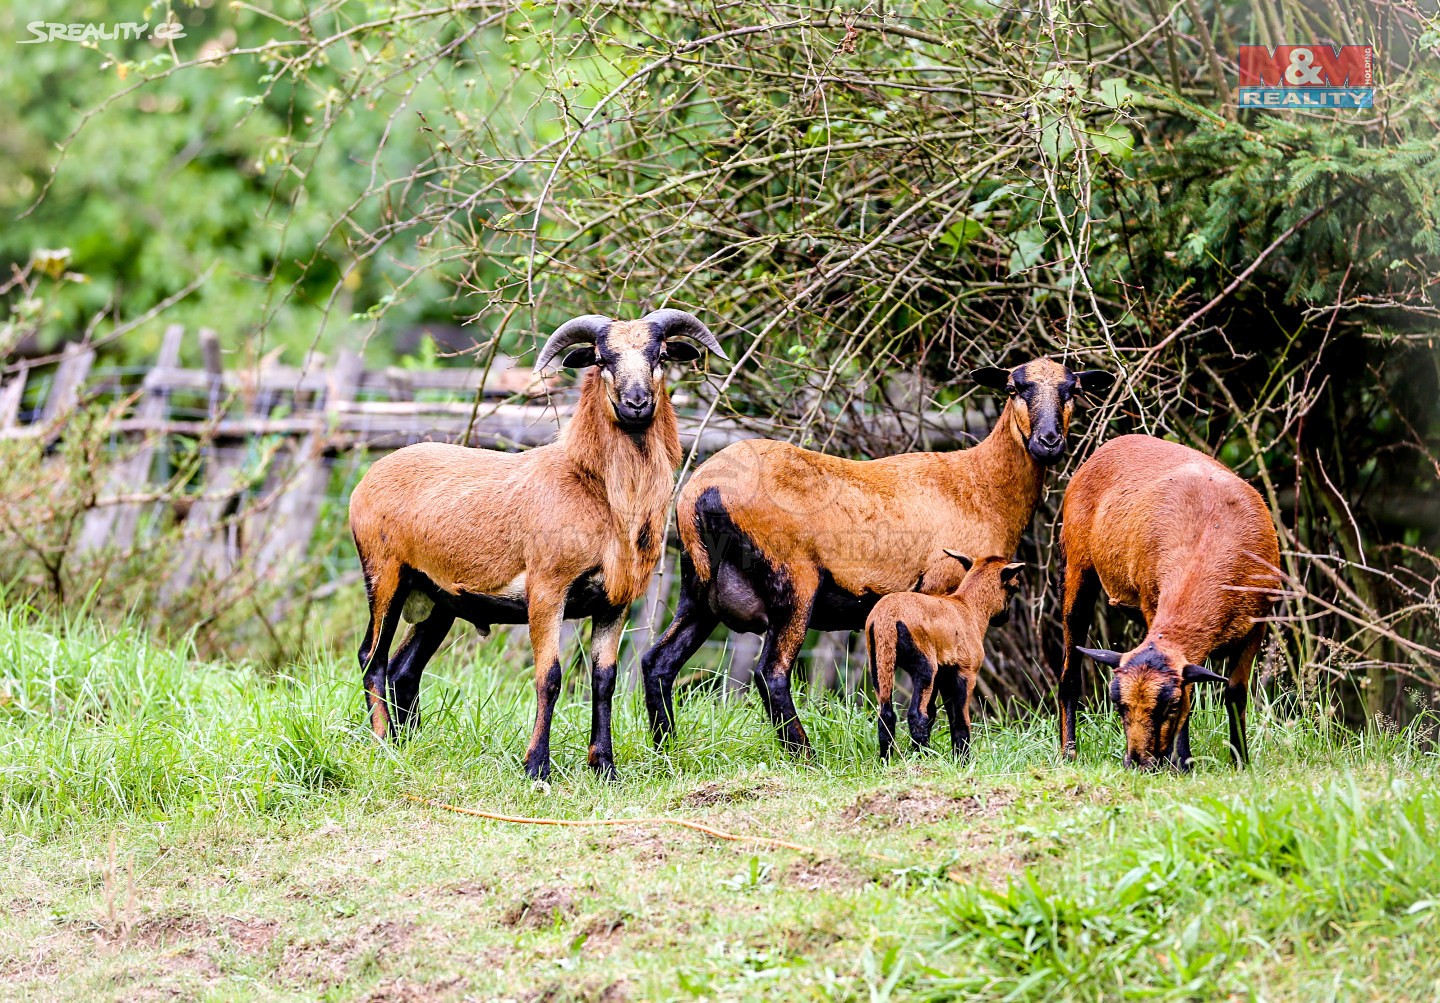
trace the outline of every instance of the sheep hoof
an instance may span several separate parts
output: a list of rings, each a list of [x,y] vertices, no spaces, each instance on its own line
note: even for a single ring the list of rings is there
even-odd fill
[[[1061,747],[1061,758],[1066,762],[1074,762],[1077,758],[1077,750],[1075,744],[1068,744]]]
[[[536,759],[527,758],[524,765],[525,773],[529,779],[537,781],[548,781],[551,771],[548,757],[541,759],[537,757]]]

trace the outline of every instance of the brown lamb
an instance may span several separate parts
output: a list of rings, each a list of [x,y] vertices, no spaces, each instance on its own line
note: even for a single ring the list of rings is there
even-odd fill
[[[1145,435],[1126,435],[1105,443],[1077,471],[1067,489],[1062,508],[1064,659],[1059,689],[1061,750],[1068,759],[1076,755],[1075,715],[1082,670],[1077,651],[1115,669],[1109,695],[1119,710],[1126,734],[1125,765],[1151,769],[1166,761],[1183,770],[1190,767],[1189,720],[1194,682],[1223,682],[1232,759],[1238,766],[1248,762],[1245,716],[1249,675],[1264,636],[1266,618],[1280,583],[1278,541],[1269,511],[1258,493],[1221,463],[1189,447]],[[1112,605],[1139,608],[1148,629],[1142,641],[1128,652],[1079,648],[1092,622],[1095,601],[1102,586]],[[1202,667],[1211,655],[1230,659],[1228,678]]]
[[[564,618],[592,618],[592,719],[589,762],[600,774],[614,774],[610,719],[617,652],[628,606],[644,592],[663,548],[665,516],[681,454],[676,419],[664,382],[664,362],[696,360],[701,352],[680,338],[691,338],[724,357],[710,330],[690,314],[663,309],[631,323],[590,315],[567,322],[550,337],[536,362],[541,371],[563,350],[567,368],[588,368],[574,414],[554,443],[517,454],[438,443],[415,444],[385,456],[373,465],[351,495],[350,520],[367,587],[371,621],[359,653],[372,730],[380,738],[417,721],[420,675],[458,616],[486,631],[494,623],[528,623],[535,661],[537,717],[524,762],[530,777],[548,777],[550,724],[561,681],[559,631]],[[388,652],[401,615],[414,625],[392,659]]]
[[[920,747],[927,746],[936,714],[937,695],[943,698],[950,725],[952,748],[957,757],[967,754],[970,742],[970,704],[984,656],[984,638],[989,627],[1006,623],[1011,599],[1018,591],[1024,565],[1000,556],[983,557],[972,565],[970,559],[949,549],[943,551],[968,571],[958,587],[943,594],[895,593],[879,599],[867,620],[866,629],[871,674],[877,690],[879,751],[882,762],[888,759],[894,743],[896,716],[891,702],[896,670],[902,667],[912,680],[912,696],[907,716],[911,740]]]

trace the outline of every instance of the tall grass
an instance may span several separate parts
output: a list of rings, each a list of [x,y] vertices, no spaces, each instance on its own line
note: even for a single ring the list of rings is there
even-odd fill
[[[279,813],[344,803],[359,811],[407,792],[527,804],[547,795],[521,777],[518,763],[534,713],[530,676],[499,641],[455,646],[438,656],[426,678],[422,728],[402,744],[376,742],[365,729],[357,671],[349,659],[307,655],[278,675],[250,666],[201,661],[189,646],[162,647],[140,629],[108,630],[86,620],[54,623],[12,607],[0,613],[0,814],[6,828],[41,834],[63,826],[130,816],[141,819]],[[584,763],[589,723],[588,696],[582,683],[563,698],[555,720],[555,783],[567,811],[604,811],[614,803],[665,803],[678,784],[757,767],[805,773],[817,783],[888,775],[877,765],[872,708],[828,692],[804,693],[801,712],[817,752],[812,761],[786,761],[753,698],[725,701],[701,692],[680,703],[679,741],[662,754],[650,748],[638,693],[617,697],[616,748],[625,782],[614,789],[593,779]],[[971,762],[957,765],[939,751],[929,758],[941,772],[987,776],[1053,766],[1053,727],[1047,714],[983,723]],[[1261,708],[1251,724],[1257,759],[1347,762],[1369,742],[1382,741],[1381,754],[1420,756],[1404,738],[1329,733],[1321,721],[1281,721]],[[1098,714],[1082,722],[1082,765],[1119,776],[1114,754],[1120,742],[1110,714]],[[1207,703],[1193,726],[1202,770],[1225,769],[1222,714]],[[579,684],[584,666],[569,674]]]

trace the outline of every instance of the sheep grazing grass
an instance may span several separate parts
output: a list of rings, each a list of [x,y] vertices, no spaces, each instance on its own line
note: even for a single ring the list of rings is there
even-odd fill
[[[586,766],[589,711],[582,674],[555,707],[555,773],[545,786],[516,771],[535,698],[523,657],[499,638],[456,633],[425,676],[426,727],[402,745],[377,741],[355,714],[353,660],[316,649],[276,676],[248,665],[200,662],[186,645],[162,646],[138,630],[39,620],[0,602],[0,963],[6,999],[391,999],[1106,1000],[1141,986],[1149,999],[1433,999],[1440,980],[1436,875],[1440,873],[1440,764],[1433,755],[1433,717],[1400,731],[1345,732],[1308,698],[1258,693],[1251,717],[1252,770],[1230,770],[1219,697],[1207,689],[1197,701],[1194,773],[1182,778],[1123,770],[1118,720],[1098,698],[1081,709],[1089,741],[1074,764],[1057,761],[1049,719],[1028,709],[1011,717],[982,707],[967,762],[933,751],[878,765],[871,700],[798,690],[817,747],[812,762],[777,759],[773,733],[750,697],[724,702],[703,687],[680,690],[676,709],[690,742],[661,754],[651,750],[640,694],[621,686],[615,704],[616,749],[630,763],[620,783],[604,783]],[[819,847],[823,857],[719,842],[682,829],[545,829],[462,818],[404,800],[406,793],[514,814],[580,819],[672,815]],[[349,647],[349,631],[339,624],[315,643]]]
[[[1257,491],[1216,460],[1187,446],[1145,435],[1127,435],[1105,442],[1077,471],[1067,488],[1062,511],[1064,656],[1059,688],[1062,755],[1073,755],[1076,744],[1074,715],[1080,680],[1080,653],[1115,669],[1108,691],[1124,723],[1126,765],[1151,769],[1167,763],[1188,770],[1190,761],[1189,713],[1197,683],[1223,683],[1231,754],[1237,766],[1248,760],[1245,722],[1250,674],[1261,645],[1274,595],[1280,592],[1279,544],[1269,510]],[[1095,602],[1102,587],[1112,603],[1139,609],[1147,626],[1146,636],[1128,652],[1079,647],[1091,625]],[[1203,667],[1211,656],[1229,660],[1227,676]]]

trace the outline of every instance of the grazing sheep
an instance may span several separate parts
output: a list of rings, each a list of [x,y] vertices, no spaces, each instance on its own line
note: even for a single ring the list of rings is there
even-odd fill
[[[1043,358],[1008,371],[991,367],[971,373],[977,384],[1007,391],[1011,396],[990,436],[974,447],[949,453],[914,453],[861,462],[834,457],[773,440],[749,440],[729,446],[701,465],[679,495],[676,520],[683,545],[681,593],[675,619],[643,659],[646,703],[653,739],[660,745],[673,729],[673,683],[679,671],[719,622],[733,630],[766,635],[755,676],[758,693],[785,748],[796,753],[809,748],[791,696],[789,675],[807,630],[856,630],[882,595],[921,589],[951,561],[940,553],[943,544],[980,554],[1013,554],[1040,498],[1046,468],[1062,457],[1075,395],[1107,390],[1114,378],[1103,371],[1076,372]]]
[[[490,624],[528,623],[535,663],[538,716],[524,761],[527,775],[548,777],[550,723],[561,680],[559,636],[562,619],[592,618],[592,717],[589,763],[604,776],[614,774],[610,718],[617,652],[627,608],[644,592],[663,547],[665,516],[681,454],[676,421],[663,380],[665,361],[691,361],[701,354],[686,337],[725,357],[709,329],[689,313],[662,309],[631,323],[590,315],[566,322],[548,339],[535,364],[542,371],[563,351],[566,368],[588,368],[572,418],[554,443],[517,454],[437,443],[411,445],[378,460],[353,491],[349,516],[367,587],[371,620],[359,653],[372,730],[381,738],[416,721],[420,675],[458,616],[487,632]],[[388,653],[400,616],[414,625],[393,658]]]
[[[1007,622],[1009,602],[1017,592],[1023,565],[998,556],[982,558],[973,565],[968,557],[947,549],[943,551],[969,571],[958,587],[944,594],[894,593],[879,599],[865,623],[870,665],[879,701],[878,730],[881,761],[888,760],[894,741],[896,716],[891,702],[896,668],[904,668],[912,680],[912,697],[907,717],[911,738],[918,746],[927,746],[935,717],[937,694],[943,697],[949,719],[953,753],[964,756],[970,744],[970,702],[984,654],[984,640],[987,629]]]
[[[1232,760],[1239,766],[1248,762],[1245,726],[1248,678],[1265,631],[1265,618],[1278,586],[1279,543],[1268,509],[1256,491],[1219,462],[1189,447],[1144,435],[1126,435],[1105,443],[1081,466],[1069,484],[1062,507],[1064,661],[1059,688],[1061,749],[1067,759],[1076,755],[1075,713],[1080,691],[1081,668],[1076,651],[1116,669],[1109,691],[1125,725],[1127,766],[1153,768],[1167,760],[1180,769],[1190,768],[1189,720],[1194,682],[1224,682]],[[1098,592],[1103,585],[1111,604],[1139,608],[1148,632],[1139,645],[1126,653],[1075,647],[1088,633]],[[1229,678],[1202,667],[1212,654],[1230,658]]]

